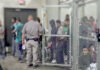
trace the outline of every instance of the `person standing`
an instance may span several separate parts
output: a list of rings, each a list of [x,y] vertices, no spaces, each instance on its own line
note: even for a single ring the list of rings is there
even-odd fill
[[[91,65],[90,63],[91,70],[97,70],[97,57],[96,59],[97,55],[95,50],[95,46],[92,44],[90,44],[89,48],[89,52],[91,56],[92,60]]]
[[[38,62],[42,63],[42,37],[43,33],[39,34],[39,42],[38,55],[38,59],[39,61]],[[43,31],[43,27],[41,21],[39,17],[37,17],[36,21],[39,23]]]
[[[79,25],[79,35],[80,35],[80,37],[88,37],[88,26],[87,27],[88,19],[87,16],[85,16],[81,18],[80,25]],[[88,41],[84,39],[80,38],[80,47],[79,47],[79,52],[81,52],[85,44],[88,44]],[[79,54],[80,54],[80,53]]]
[[[63,47],[64,47],[63,44],[64,37],[57,37],[57,47],[56,60],[57,64],[64,64],[64,60]],[[57,34],[58,35],[63,35],[64,33],[64,31],[60,20],[58,20],[56,21],[58,29]]]
[[[64,47],[64,55],[65,55],[64,59],[67,60],[68,65],[69,63],[69,54],[70,56],[69,51],[69,37],[65,37],[63,42],[64,42],[63,46],[64,45],[63,49]],[[64,29],[64,33],[65,35],[69,35],[69,26],[70,22],[66,20],[65,20],[63,28]]]
[[[51,56],[50,61],[52,61],[52,63],[56,63],[56,59],[55,61],[56,55],[56,37],[51,37],[50,39],[51,45],[51,49],[50,47],[51,52]],[[56,35],[57,34],[57,30],[55,22],[56,21],[52,19],[50,22],[51,30],[51,35]]]
[[[6,49],[4,45],[4,28],[0,20],[0,55],[3,55],[4,56],[6,52]]]
[[[20,19],[17,19],[16,23],[17,23],[15,27],[14,33],[15,31],[16,35],[16,38],[15,39],[17,51],[18,55],[18,59],[19,61],[23,61],[23,56],[22,43],[22,32],[23,24],[22,24]]]
[[[90,27],[89,26],[90,30],[90,36],[94,38],[96,35],[96,31],[95,33],[97,26],[96,25],[96,21],[92,15],[89,19]]]
[[[16,33],[12,31],[16,30],[15,29],[16,23],[16,17],[13,17],[15,18],[11,18],[13,19],[11,20],[13,24],[11,27],[12,32],[11,30],[12,34],[12,56],[15,56],[16,54],[16,48],[15,43]]]
[[[37,54],[38,50],[38,47],[39,35],[42,31],[41,27],[39,23],[35,21],[32,15],[28,16],[28,21],[24,26],[22,32],[22,42],[24,45],[24,41],[26,37],[27,43],[26,41],[27,53],[27,64],[29,68],[31,65],[31,56],[33,56],[33,64],[34,68],[37,68],[38,66],[37,59],[38,61],[38,52]]]

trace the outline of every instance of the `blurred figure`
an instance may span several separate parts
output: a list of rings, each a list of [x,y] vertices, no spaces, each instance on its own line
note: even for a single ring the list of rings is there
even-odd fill
[[[91,32],[91,37],[96,37],[96,30],[97,26],[96,28],[96,22],[93,16],[92,15],[89,19],[89,20],[91,27],[90,26]]]
[[[92,63],[96,63],[96,54],[95,49],[93,44],[90,44],[89,49],[89,51],[92,57]]]
[[[17,33],[16,34],[15,43],[16,41],[16,46],[18,54],[18,61],[23,61],[23,56],[22,43],[22,33],[23,23],[22,25],[21,21],[19,17],[16,22],[15,30],[13,32]]]
[[[70,21],[70,17],[68,13],[65,18],[65,21]]]
[[[80,32],[80,36],[87,37],[88,35],[88,27],[87,22],[88,24],[88,18],[85,16],[81,19],[80,24],[80,29],[79,27]]]
[[[39,23],[36,22],[33,17],[32,15],[28,16],[28,22],[24,26],[22,31],[22,42],[24,44],[25,37],[27,39],[26,46],[27,47],[27,64],[29,68],[30,66],[32,66],[32,64],[33,64],[34,68],[37,68],[38,67],[38,62],[37,61],[38,61],[38,53],[37,52],[38,52],[38,41],[39,41],[39,34],[42,33],[42,29],[41,26],[39,25]],[[31,61],[32,58],[31,57],[33,56],[33,63]],[[32,64],[31,64],[32,63]]]
[[[52,63],[56,63],[56,59],[55,61],[56,57],[56,37],[51,37],[49,41],[51,42],[51,49],[50,47],[51,51],[51,57],[50,61],[52,61]],[[50,21],[51,29],[51,35],[56,35],[57,33],[57,29],[55,23],[55,21],[53,20]]]
[[[83,53],[82,54],[79,58],[79,68],[82,70],[90,70],[90,66],[92,59],[90,54],[89,53],[88,48],[84,47],[83,49]]]
[[[97,38],[98,42],[100,42],[100,29],[98,27],[96,30]]]
[[[65,57],[64,59],[68,61],[66,62],[69,63],[69,37],[65,37],[64,40],[64,45],[63,43],[64,47],[64,51]],[[65,21],[64,24],[63,29],[64,27],[64,35],[69,35],[69,21]],[[68,59],[67,60],[67,58],[68,58]]]
[[[16,56],[16,51],[17,53],[16,49],[17,50],[15,43],[16,36],[16,32],[12,32],[15,30],[16,23],[16,19],[17,20],[15,16],[14,18],[12,18],[11,22],[12,20],[12,27],[11,25],[12,33],[12,56]]]
[[[39,48],[38,53],[38,57],[40,64],[42,61],[42,37],[43,33],[42,33],[40,34],[39,35]],[[43,32],[43,27],[40,19],[39,16],[36,20],[40,25],[42,29]]]
[[[6,48],[4,44],[4,25],[3,27],[1,20],[0,22],[0,55],[1,55],[5,56],[6,50]]]
[[[68,21],[64,21],[64,27],[63,25],[64,29],[64,33],[65,35],[69,35],[69,26],[70,22]]]
[[[90,54],[92,58],[92,61],[90,65],[91,69],[92,70],[97,70],[97,66],[96,59],[97,61],[96,56],[97,58],[95,48],[93,44],[90,44],[89,49]]]
[[[87,27],[88,20],[87,16],[83,16],[85,17],[82,17],[81,22],[80,20],[79,32],[80,37],[84,37],[88,37],[88,25]],[[86,40],[82,38],[80,38],[80,39],[79,43],[80,42],[79,52],[80,52],[82,51],[83,47],[83,45],[88,43],[87,40]],[[79,54],[80,54],[80,53],[79,53]]]
[[[57,64],[64,64],[64,60],[63,47],[63,41],[64,37],[57,37],[57,46],[56,59]],[[64,33],[64,31],[60,20],[58,20],[56,21],[58,30],[57,33],[57,35],[63,35]]]
[[[96,28],[96,22],[93,16],[90,16],[89,20],[93,27],[94,28]]]
[[[38,16],[36,20],[42,27],[42,25],[41,21],[39,17]]]

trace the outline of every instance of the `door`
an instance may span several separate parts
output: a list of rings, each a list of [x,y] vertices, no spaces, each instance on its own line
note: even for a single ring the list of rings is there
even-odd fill
[[[13,8],[6,8],[4,9],[5,13],[4,15],[5,17],[5,28],[6,32],[5,39],[6,46],[11,46],[12,35],[11,30],[11,26],[13,25],[11,21],[12,18],[15,17],[20,18],[23,24],[27,22],[27,17],[30,15],[34,15],[32,16],[37,17],[37,9],[27,9]]]

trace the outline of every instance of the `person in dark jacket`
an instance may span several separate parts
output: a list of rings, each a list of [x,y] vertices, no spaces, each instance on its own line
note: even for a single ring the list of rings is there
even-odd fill
[[[65,37],[64,40],[63,44],[64,42],[63,46],[64,44],[64,56],[65,54],[64,58],[67,62],[69,65],[69,54],[70,56],[69,51],[69,37]],[[64,31],[64,35],[69,35],[69,29],[70,31],[69,27],[70,23],[69,21],[64,21],[64,26],[63,27]],[[67,59],[67,57],[68,57],[68,58]]]
[[[56,54],[56,37],[51,37],[49,41],[52,43],[51,46],[51,56],[50,61],[55,62]],[[51,28],[51,35],[56,35],[57,33],[57,29],[55,24],[55,20],[52,19],[50,22]]]

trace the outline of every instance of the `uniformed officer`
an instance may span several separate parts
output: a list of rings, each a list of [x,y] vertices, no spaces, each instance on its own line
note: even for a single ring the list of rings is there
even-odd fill
[[[38,67],[37,61],[38,55],[37,51],[38,49],[38,45],[39,35],[42,31],[42,29],[39,23],[33,20],[35,19],[33,18],[31,14],[29,17],[28,15],[28,21],[24,26],[22,32],[22,40],[23,38],[22,42],[24,45],[24,40],[26,37],[27,43],[26,41],[27,53],[27,63],[29,68],[32,64],[33,64],[33,65],[35,68]],[[31,65],[31,61],[33,55],[33,62]]]

